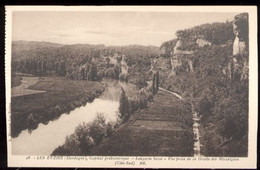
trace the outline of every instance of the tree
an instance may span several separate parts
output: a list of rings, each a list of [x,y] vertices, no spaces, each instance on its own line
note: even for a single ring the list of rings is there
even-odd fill
[[[92,64],[90,68],[89,72],[88,76],[89,74],[88,80],[89,80],[93,81],[97,79],[97,68],[95,64]]]
[[[81,71],[81,79],[83,79],[84,80],[86,76],[85,73],[86,73],[85,68],[82,68]]]
[[[160,83],[159,78],[159,72],[157,70],[156,75],[156,94],[158,92],[159,88],[159,81]]]
[[[109,66],[110,59],[107,57],[106,60],[106,68],[110,67]]]
[[[152,90],[153,95],[157,94],[156,93],[156,76],[157,75],[153,74],[152,88]]]
[[[121,86],[121,94],[120,98],[119,113],[119,117],[124,121],[126,121],[130,116],[130,106],[128,98],[125,93],[124,89]]]

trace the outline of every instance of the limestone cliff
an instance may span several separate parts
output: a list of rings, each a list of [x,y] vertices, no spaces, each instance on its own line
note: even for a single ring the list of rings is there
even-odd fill
[[[163,69],[171,68],[171,72],[177,73],[185,71],[188,72],[194,72],[194,61],[193,59],[195,54],[194,52],[203,50],[205,48],[216,46],[226,48],[230,48],[232,51],[232,55],[228,56],[229,60],[227,63],[227,67],[223,69],[223,74],[227,75],[232,79],[236,78],[243,79],[248,78],[248,13],[242,13],[235,16],[233,22],[217,23],[200,25],[189,29],[177,31],[176,35],[177,38],[163,43],[160,48],[162,53],[161,57],[155,62],[150,62],[154,64],[150,67],[154,69],[158,68]],[[233,50],[231,49],[233,45]]]
[[[235,37],[235,39],[233,45],[233,55],[246,55],[248,52],[248,15],[247,13],[243,13],[236,16],[233,22],[233,30]]]
[[[233,30],[235,37],[233,44],[233,55],[229,57],[231,58],[230,61],[228,65],[229,76],[231,80],[236,79],[238,79],[243,80],[248,79],[248,68],[249,70],[248,63],[248,59],[249,55],[248,48],[249,47],[248,40],[248,14],[246,13],[242,13],[240,14],[235,16],[235,18],[233,22]]]
[[[153,64],[152,68],[154,69],[152,70],[157,70],[166,71],[170,69],[172,68],[170,67],[172,67],[170,58],[162,57],[157,58],[159,59],[154,59],[152,64]]]

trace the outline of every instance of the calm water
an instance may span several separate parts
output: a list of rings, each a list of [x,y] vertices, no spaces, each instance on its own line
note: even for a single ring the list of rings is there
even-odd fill
[[[97,113],[104,113],[106,121],[116,121],[118,112],[119,102],[121,87],[125,89],[127,96],[132,97],[137,92],[137,88],[133,85],[124,83],[114,80],[103,80],[107,83],[106,89],[100,97],[95,99],[92,103],[87,103],[87,105],[76,109],[72,111],[68,114],[62,114],[58,120],[51,121],[46,125],[40,123],[37,129],[33,130],[31,134],[26,130],[22,131],[18,137],[12,139],[12,153],[18,155],[50,155],[54,149],[65,142],[66,136],[72,134],[78,125],[83,122],[90,122],[96,117]]]

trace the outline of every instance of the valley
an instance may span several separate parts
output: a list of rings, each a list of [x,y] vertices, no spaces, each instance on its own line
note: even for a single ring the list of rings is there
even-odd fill
[[[246,157],[248,153],[248,73],[249,49],[248,38],[248,13],[242,13],[235,16],[232,21],[220,22],[199,25],[194,27],[177,31],[176,38],[163,42],[160,47],[136,45],[122,46],[113,46],[82,44],[74,44],[70,45],[42,42],[12,41],[12,72],[21,73],[28,76],[12,75],[11,112],[11,128],[13,140],[19,140],[19,133],[27,140],[32,140],[26,131],[40,135],[40,128],[50,131],[50,136],[46,138],[55,140],[55,134],[68,126],[69,130],[63,133],[59,139],[45,154],[58,155],[71,155],[158,156],[231,156]],[[49,124],[55,126],[56,121],[58,130],[48,129]],[[12,147],[19,148],[19,144],[24,142],[16,142]],[[17,151],[16,155],[26,151]],[[93,116],[88,120],[88,114]],[[112,120],[106,119],[112,115]],[[61,118],[67,117],[66,122]]]

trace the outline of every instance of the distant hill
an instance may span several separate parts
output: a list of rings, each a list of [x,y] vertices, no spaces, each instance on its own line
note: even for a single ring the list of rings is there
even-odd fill
[[[13,41],[12,44],[12,59],[15,60],[19,58],[20,59],[38,59],[44,57],[48,58],[51,57],[57,57],[59,58],[61,56],[66,57],[76,57],[79,55],[94,55],[94,53],[103,53],[105,50],[113,53],[115,52],[119,52],[124,55],[132,57],[133,56],[156,55],[160,53],[159,48],[160,47],[150,46],[133,45],[125,46],[107,46],[103,45],[77,44],[67,45],[55,43],[47,42],[25,41]]]
[[[88,71],[91,66],[96,67],[100,77],[106,76],[110,77],[119,78],[119,72],[117,67],[121,67],[122,72],[129,73],[125,77],[129,77],[130,81],[136,81],[135,79],[141,75],[147,74],[151,67],[150,59],[154,58],[160,54],[160,50],[159,47],[151,46],[132,45],[126,46],[106,46],[102,44],[97,45],[83,44],[77,44],[67,45],[43,42],[14,41],[12,51],[12,69],[15,71],[39,75],[51,75],[56,74],[60,76],[65,76],[71,79],[79,79],[83,77],[82,73],[84,69]],[[123,61],[119,64],[118,60]]]
[[[16,59],[25,56],[23,55],[25,52],[26,56],[27,54],[33,52],[31,51],[45,50],[43,49],[55,48],[63,46],[62,44],[46,42],[27,41],[13,41],[12,44],[12,59]]]

